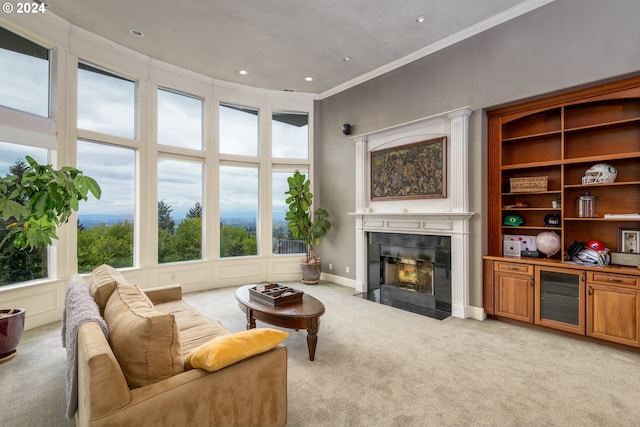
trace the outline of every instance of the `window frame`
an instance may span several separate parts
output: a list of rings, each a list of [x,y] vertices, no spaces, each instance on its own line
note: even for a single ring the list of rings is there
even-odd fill
[[[47,98],[46,102],[47,112],[45,116],[29,111],[19,109],[14,106],[0,104],[0,133],[2,133],[1,141],[9,144],[45,150],[46,161],[51,164],[56,165],[58,144],[57,145],[56,123],[52,117],[55,112],[54,105],[55,95],[53,73],[56,64],[53,45],[36,41],[18,31],[14,31],[3,27],[1,30],[13,34],[16,38],[24,40],[27,46],[35,45],[37,49],[41,49],[47,51]],[[0,289],[8,289],[42,283],[57,277],[56,253],[57,249],[55,244],[43,249],[45,259],[42,266],[45,271],[44,277],[0,285]],[[6,48],[14,53],[27,56],[36,56],[26,52]]]
[[[132,271],[162,268],[152,248],[157,247],[157,227],[154,221],[145,221],[151,217],[157,217],[157,156],[173,156],[196,159],[204,162],[203,229],[203,258],[199,262],[206,268],[213,268],[222,283],[233,283],[233,271],[241,261],[227,258],[220,260],[219,253],[218,228],[220,208],[216,189],[219,178],[220,162],[240,163],[247,162],[259,168],[258,198],[259,244],[257,257],[270,264],[272,227],[271,208],[271,169],[279,164],[309,169],[309,176],[313,177],[313,126],[315,97],[311,94],[281,93],[213,80],[180,68],[144,57],[128,50],[81,33],[59,32],[45,25],[28,32],[38,38],[38,43],[50,49],[50,115],[56,119],[57,147],[49,152],[53,164],[77,165],[77,141],[82,140],[134,149],[136,156],[134,262]],[[79,61],[96,68],[102,68],[135,83],[135,135],[131,138],[116,136],[77,127],[77,71]],[[156,139],[157,101],[155,93],[160,88],[203,99],[203,150],[180,149],[158,144]],[[218,151],[219,102],[248,106],[259,110],[258,156],[221,155]],[[271,120],[273,111],[306,113],[309,120],[309,159],[273,159],[271,152]],[[59,273],[66,278],[77,269],[77,230],[73,216],[69,223],[60,228],[60,240],[48,249],[61,255],[49,259],[49,280],[55,280]],[[188,269],[193,272],[192,267],[171,265],[170,269]],[[217,262],[225,262],[226,266],[222,269]],[[42,43],[43,38],[49,38],[50,42]]]
[[[86,60],[78,59],[76,69],[76,123],[75,127],[79,135],[85,134],[92,136],[87,138],[115,144],[120,144],[125,145],[129,141],[140,141],[140,135],[141,125],[140,102],[141,98],[140,93],[140,80],[128,77],[120,73],[112,71],[107,68]],[[92,68],[98,74],[133,83],[133,88],[134,92],[133,97],[133,133],[131,138],[111,133],[107,133],[80,127],[78,123],[78,115],[80,96],[78,70],[85,68],[83,67]]]
[[[257,157],[235,155],[217,152],[216,165],[218,169],[220,164],[259,164],[260,168],[259,178],[258,225],[258,258],[277,258],[282,259],[288,256],[298,258],[300,254],[274,254],[272,245],[273,237],[273,200],[272,173],[274,169],[287,170],[306,169],[309,177],[313,180],[313,103],[309,103],[307,99],[303,99],[283,97],[275,97],[266,101],[263,96],[253,96],[249,94],[230,91],[220,91],[214,99],[216,112],[215,116],[218,121],[221,115],[217,111],[219,104],[230,104],[258,110],[259,142],[258,153]],[[274,111],[280,113],[285,112],[299,114],[306,114],[308,119],[308,158],[274,158],[272,150],[272,119]],[[218,208],[216,221],[220,223],[219,210]],[[220,176],[218,171],[215,176]],[[220,258],[218,253],[218,259],[230,259]]]
[[[82,141],[122,148],[132,149],[134,153],[135,171],[134,175],[133,244],[133,255],[132,266],[127,268],[135,268],[141,265],[143,261],[143,255],[149,251],[143,249],[143,245],[145,233],[141,219],[146,215],[145,202],[142,198],[142,190],[145,186],[141,179],[144,175],[142,171],[145,156],[141,154],[142,140],[146,138],[145,126],[140,125],[143,107],[139,102],[145,96],[140,92],[144,92],[143,82],[137,79],[112,70],[108,67],[99,65],[94,61],[86,60],[82,58],[76,57],[74,62],[75,78],[72,82],[76,84],[73,89],[76,94],[76,102],[79,98],[78,93],[80,91],[78,79],[78,71],[82,65],[101,71],[105,75],[132,82],[134,86],[134,133],[133,138],[129,138],[112,134],[81,128],[78,125],[77,113],[79,105],[77,101],[70,109],[69,119],[74,123],[75,139],[73,145],[70,149],[75,163],[77,164],[78,141]],[[75,232],[73,246],[74,246],[77,272],[77,264],[78,236]]]

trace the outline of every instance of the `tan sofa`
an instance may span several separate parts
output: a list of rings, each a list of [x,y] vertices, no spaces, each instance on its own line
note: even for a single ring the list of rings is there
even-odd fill
[[[144,290],[128,284],[119,272],[107,266],[101,266],[93,272],[88,286],[109,328],[109,341],[105,337],[100,325],[92,321],[80,325],[77,338],[78,407],[75,418],[77,426],[261,426],[282,426],[286,424],[287,410],[287,351],[285,345],[277,344],[274,348],[212,372],[199,369],[186,369],[184,361],[189,352],[213,338],[231,334],[218,322],[209,320],[183,301],[181,286],[173,286]]]

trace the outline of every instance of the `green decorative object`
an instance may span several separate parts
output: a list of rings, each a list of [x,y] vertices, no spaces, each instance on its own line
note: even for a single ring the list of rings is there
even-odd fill
[[[523,224],[524,222],[523,218],[517,215],[509,215],[504,219],[503,224],[509,226],[519,226]]]
[[[8,232],[0,243],[1,248],[7,241],[12,240],[15,247],[21,250],[31,250],[45,247],[51,244],[53,239],[58,239],[56,232],[58,226],[68,221],[70,215],[79,208],[79,201],[88,199],[89,192],[98,200],[101,195],[101,189],[97,182],[74,167],[65,166],[58,170],[54,169],[51,164],[45,165],[38,164],[31,156],[26,156],[27,166],[21,173],[10,175],[0,178],[0,219],[8,222],[5,228]]]

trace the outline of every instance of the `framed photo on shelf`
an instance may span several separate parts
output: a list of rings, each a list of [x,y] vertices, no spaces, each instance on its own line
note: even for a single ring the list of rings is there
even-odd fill
[[[626,229],[620,228],[619,232],[618,251],[624,253],[632,253],[636,254],[640,253],[640,229]]]
[[[373,201],[386,200],[442,198],[446,198],[446,136],[419,142],[371,152],[370,163],[371,182],[370,197]]]

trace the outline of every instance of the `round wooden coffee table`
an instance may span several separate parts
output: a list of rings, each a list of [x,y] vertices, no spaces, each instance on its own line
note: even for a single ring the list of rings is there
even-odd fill
[[[256,285],[246,285],[236,289],[235,296],[241,309],[246,313],[247,325],[247,329],[251,329],[256,327],[256,319],[271,325],[297,330],[302,329],[307,329],[307,342],[310,361],[314,360],[317,341],[317,337],[320,321],[320,317],[325,311],[325,307],[320,301],[306,293],[303,294],[301,301],[278,306],[274,306],[251,297],[250,295],[249,288]]]

